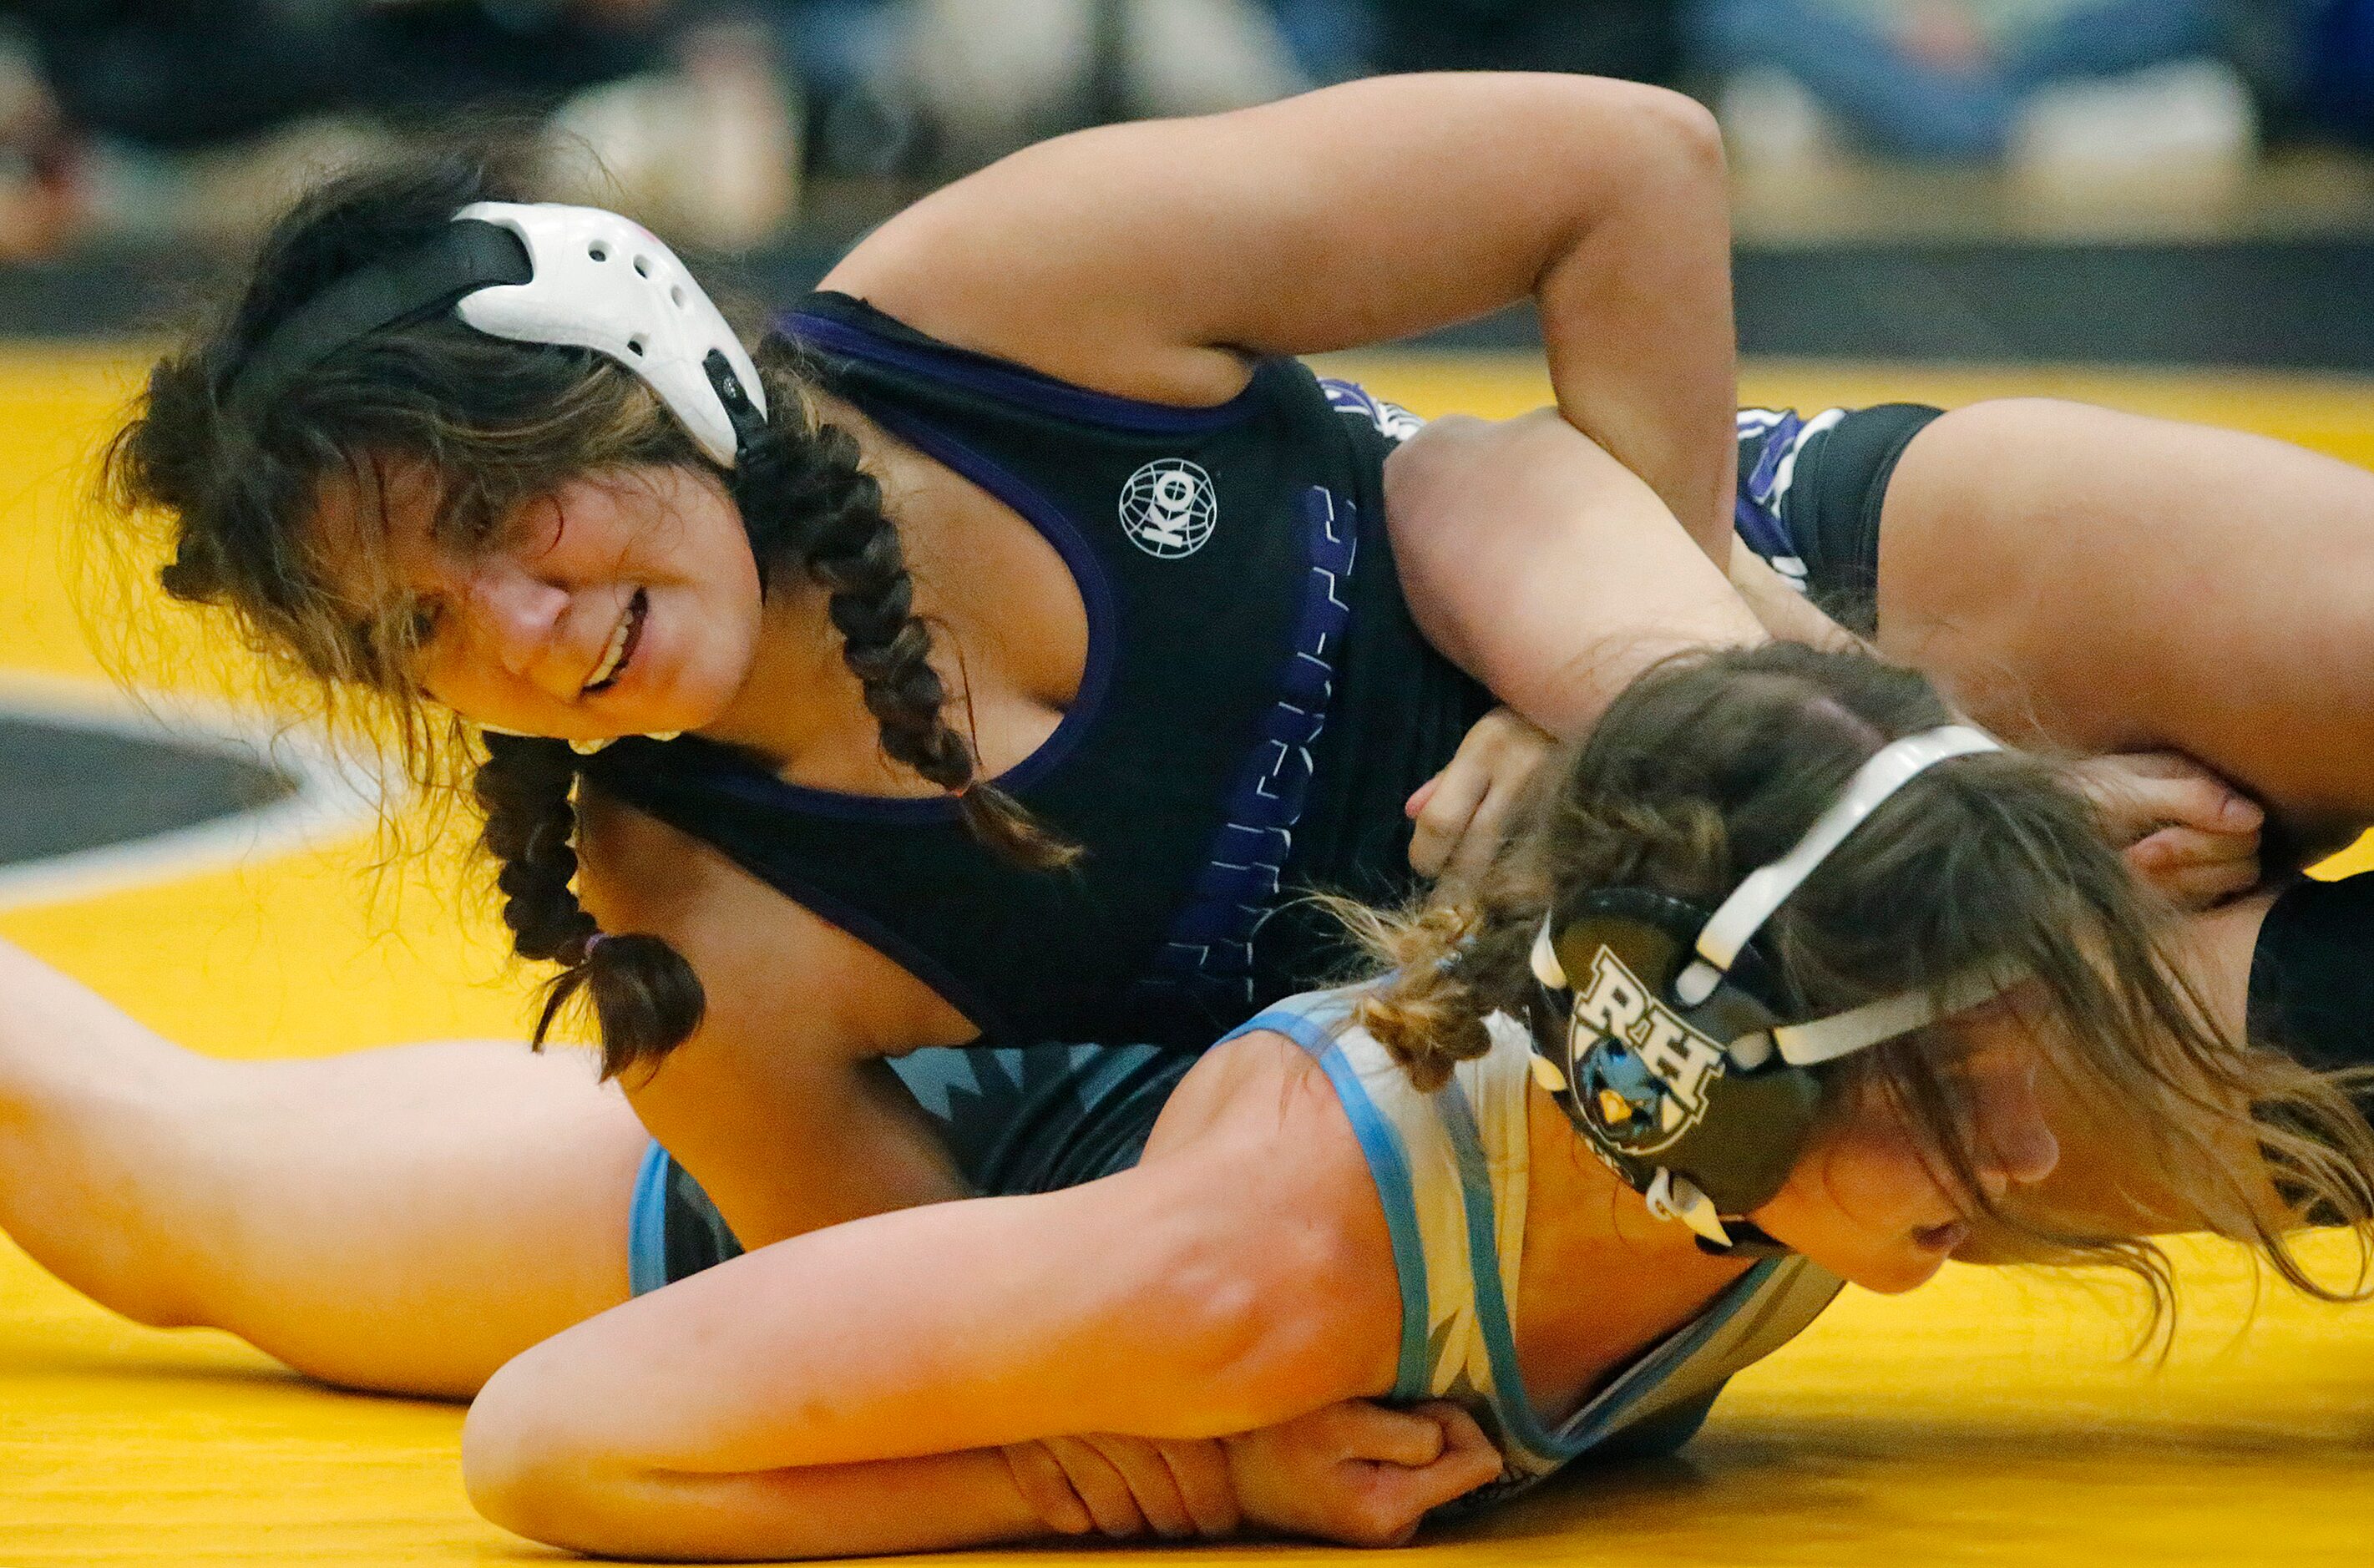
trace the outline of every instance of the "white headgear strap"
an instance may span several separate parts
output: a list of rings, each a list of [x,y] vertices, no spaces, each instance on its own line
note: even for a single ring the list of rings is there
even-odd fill
[[[703,364],[711,352],[720,353],[761,417],[767,403],[755,366],[720,311],[669,248],[638,224],[606,210],[565,205],[481,202],[464,206],[454,216],[494,224],[513,233],[528,252],[534,276],[526,284],[488,286],[463,297],[455,308],[467,325],[490,335],[526,343],[589,348],[613,357],[648,383],[705,454],[729,469],[736,457],[735,423]]]
[[[1675,996],[1686,1005],[1694,1006],[1710,996],[1741,952],[1777,910],[1839,845],[1899,789],[1933,765],[1956,756],[2002,749],[1993,738],[1969,726],[1948,725],[1900,739],[1883,747],[1859,768],[1842,795],[1819,816],[1788,854],[1751,873],[1717,909],[1697,937],[1697,959],[1675,982]]]

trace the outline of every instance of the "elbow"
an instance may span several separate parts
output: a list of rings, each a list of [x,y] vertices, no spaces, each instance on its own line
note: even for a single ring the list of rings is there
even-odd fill
[[[1686,93],[1647,84],[1577,78],[1597,94],[1616,94],[1615,121],[1628,134],[1635,167],[1667,181],[1678,172],[1720,182],[1725,178],[1727,165],[1720,123],[1711,110]],[[1603,96],[1600,115],[1572,118],[1581,157],[1598,161],[1608,154],[1608,103]]]
[[[537,1397],[531,1352],[497,1372],[474,1401],[464,1423],[462,1449],[463,1480],[471,1504],[486,1520],[510,1532],[544,1544],[583,1551],[600,1551],[596,1465],[571,1451],[545,1401]]]
[[[1614,102],[1600,99],[1596,113],[1569,115],[1554,134],[1568,172],[1562,186],[1572,210],[1570,225],[1546,256],[1535,282],[1536,293],[1602,223],[1625,214],[1627,222],[1647,221],[1662,228],[1686,221],[1720,221],[1727,240],[1730,200],[1728,165],[1720,124],[1711,111],[1686,94],[1643,84],[1588,81],[1589,88],[1622,95]]]
[[[1721,185],[1727,179],[1727,163],[1721,124],[1710,108],[1686,94],[1661,88],[1644,87],[1643,114],[1659,146],[1672,161],[1693,175]]]

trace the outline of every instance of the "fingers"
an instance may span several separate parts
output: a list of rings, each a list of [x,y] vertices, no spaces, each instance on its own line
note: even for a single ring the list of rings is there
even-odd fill
[[[1413,868],[1427,877],[1469,877],[1484,868],[1498,847],[1510,813],[1536,768],[1554,746],[1552,737],[1507,708],[1495,708],[1471,727],[1451,763],[1412,795],[1404,809],[1416,823],[1410,852]]]
[[[1426,1407],[1406,1410],[1392,1409],[1366,1399],[1352,1399],[1324,1409],[1313,1418],[1322,1424],[1322,1440],[1334,1448],[1340,1459],[1379,1462],[1413,1468],[1429,1464],[1440,1455],[1445,1439],[1442,1426],[1425,1412]]]
[[[1111,1538],[1123,1539],[1142,1533],[1147,1527],[1147,1519],[1138,1506],[1132,1488],[1117,1467],[1093,1445],[1075,1436],[1043,1439],[1043,1445],[1061,1466],[1075,1492],[1090,1515],[1098,1531]]]
[[[1475,878],[1490,862],[1507,835],[1508,821],[1522,792],[1521,786],[1496,777],[1469,819],[1441,875],[1443,880],[1455,883]]]
[[[1027,1504],[1051,1530],[1068,1535],[1083,1535],[1094,1527],[1094,1519],[1077,1496],[1063,1468],[1043,1445],[1035,1442],[1009,1445],[1001,1449],[1017,1486]]]
[[[1234,1535],[1242,1523],[1242,1515],[1222,1444],[1213,1441],[1169,1441],[1156,1445],[1162,1460],[1167,1464],[1192,1526],[1193,1532],[1207,1539]]]
[[[1412,865],[1423,877],[1440,876],[1493,781],[1488,766],[1479,766],[1465,749],[1434,779],[1418,812],[1409,853]]]
[[[2254,835],[2232,836],[2206,833],[2190,827],[2171,826],[2155,831],[2130,847],[2124,853],[2132,871],[2173,902],[2196,908],[2245,892],[2258,883],[2261,872]]]
[[[1078,1439],[1098,1452],[1120,1475],[1146,1527],[1169,1539],[1193,1535],[1196,1524],[1159,1445],[1146,1439],[1090,1433]]]
[[[2219,779],[2186,764],[2181,773],[2162,777],[2142,777],[2130,787],[2147,820],[2191,826],[2206,832],[2231,835],[2255,832],[2263,821],[2263,810]]]
[[[1436,1429],[1440,1447],[1434,1459],[1416,1467],[1384,1464],[1371,1466],[1362,1498],[1351,1525],[1362,1545],[1394,1545],[1408,1540],[1429,1512],[1497,1479],[1503,1472],[1502,1457],[1471,1416],[1455,1406],[1439,1402],[1421,1406],[1410,1412]]]
[[[2132,840],[2167,825],[2189,825],[2205,832],[2232,835],[2255,833],[2264,818],[2261,808],[2215,775],[2180,753],[2153,752],[2095,756],[2076,765],[2074,778],[2102,811],[2107,825]]]
[[[1440,1400],[1418,1408],[1440,1425],[1442,1435],[1442,1453],[1427,1469],[1437,1476],[1443,1492],[1428,1508],[1440,1505],[1498,1478],[1505,1469],[1503,1457],[1471,1414],[1458,1405]]]

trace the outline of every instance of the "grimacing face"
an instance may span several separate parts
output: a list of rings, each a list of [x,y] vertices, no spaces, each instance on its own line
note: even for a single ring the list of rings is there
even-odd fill
[[[1854,1081],[1777,1196],[1751,1216],[1757,1225],[1826,1269],[1875,1293],[1899,1293],[1927,1281],[1970,1234],[1954,1197],[1932,1170],[1914,1130],[1890,1098],[1867,1078]],[[2036,1093],[2041,1058],[2016,1030],[1986,1029],[1967,1035],[1952,1063],[1975,1119],[1971,1144],[1980,1186],[1992,1199],[2045,1179],[2058,1164],[2060,1151]],[[1963,1032],[1959,1020],[1945,1027]]]
[[[697,467],[664,465],[611,468],[571,478],[496,520],[484,543],[437,537],[438,481],[425,463],[394,458],[375,463],[364,478],[337,474],[323,484],[314,519],[326,559],[383,562],[383,582],[340,584],[354,598],[410,617],[419,649],[416,673],[428,695],[468,719],[502,730],[576,741],[700,729],[717,720],[745,685],[757,656],[761,609],[759,576],[737,510],[721,481]],[[385,528],[383,544],[362,533]]]

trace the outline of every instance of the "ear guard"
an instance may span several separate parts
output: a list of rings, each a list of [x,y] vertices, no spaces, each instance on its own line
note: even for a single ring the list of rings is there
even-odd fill
[[[1930,993],[1908,993],[1808,1022],[1784,1023],[1803,1011],[1754,939],[1765,923],[1821,861],[1903,783],[1946,757],[1999,748],[1990,736],[1953,725],[1898,741],[1873,756],[1786,857],[1754,872],[1713,912],[1644,888],[1595,888],[1551,910],[1536,938],[1531,965],[1566,1023],[1551,1040],[1535,1031],[1535,1071],[1595,1153],[1662,1217],[1682,1222],[1719,1250],[1738,1246],[1726,1223],[1770,1200],[1785,1182],[1813,1133],[1823,1094],[1818,1067],[1984,1000],[2004,988],[2003,977],[1978,977]]]
[[[291,314],[245,360],[224,391],[226,404],[247,415],[270,404],[300,374],[358,339],[453,308],[464,322],[487,334],[530,344],[588,348],[608,356],[644,380],[707,456],[729,469],[765,425],[766,399],[753,362],[717,308],[665,244],[624,216],[590,207],[481,202],[462,208],[444,234],[413,251],[339,280]]]

